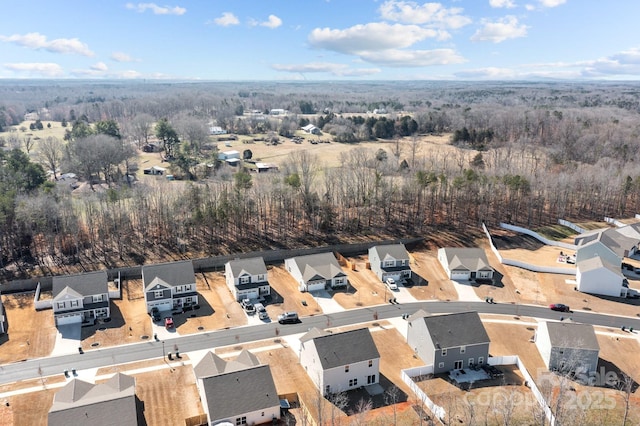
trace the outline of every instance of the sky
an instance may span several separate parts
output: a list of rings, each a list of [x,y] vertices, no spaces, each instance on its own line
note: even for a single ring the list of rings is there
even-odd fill
[[[163,0],[157,2],[133,2],[117,0],[0,0],[0,78],[192,80],[218,81],[343,80],[640,80],[640,0],[451,0],[436,2],[389,0]]]

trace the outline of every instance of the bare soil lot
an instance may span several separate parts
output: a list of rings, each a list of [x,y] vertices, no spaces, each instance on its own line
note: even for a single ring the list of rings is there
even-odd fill
[[[2,404],[0,407],[0,425],[4,426],[23,425],[43,425],[47,424],[48,412],[53,402],[54,395],[60,388],[56,388],[10,397],[6,400],[10,405]]]
[[[0,336],[0,363],[8,363],[33,358],[43,357],[49,355],[53,349],[57,332],[54,323],[53,313],[51,309],[36,311],[33,303],[34,293],[22,293],[24,294],[2,295],[7,323],[8,334]]]
[[[266,308],[271,318],[277,318],[277,315],[287,311],[296,311],[301,316],[305,316],[321,314],[322,310],[311,294],[299,291],[298,284],[292,276],[284,269],[284,265],[274,265],[268,269],[269,280],[272,290],[272,298],[271,303],[267,304]]]
[[[417,285],[410,288],[409,290],[413,297],[419,300],[458,300],[458,295],[452,283],[447,277],[443,268],[437,259],[437,250],[422,250],[420,251],[413,251],[410,253],[411,259],[410,263],[412,270],[427,282],[427,285]]]

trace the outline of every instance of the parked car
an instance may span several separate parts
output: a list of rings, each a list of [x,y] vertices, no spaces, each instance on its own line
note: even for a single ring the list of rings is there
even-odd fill
[[[254,306],[260,320],[265,320],[269,319],[269,316],[266,310],[266,309],[262,303],[255,303]]]
[[[394,279],[392,278],[387,278],[385,281],[385,283],[389,289],[394,291],[398,290],[398,287]]]
[[[548,306],[550,307],[549,308],[554,311],[565,312],[571,312],[570,309],[570,307],[564,304],[552,304]]]
[[[165,327],[168,329],[172,329],[174,326],[174,322],[172,317],[169,317],[165,318]]]
[[[151,315],[154,322],[159,322],[161,319],[161,315],[159,310],[158,307],[153,307],[151,311]]]
[[[252,315],[256,313],[256,309],[249,299],[245,299],[241,300],[241,305],[247,314]]]
[[[292,311],[293,312],[286,312],[278,316],[278,322],[281,324],[292,323],[296,323],[300,320],[297,313]]]

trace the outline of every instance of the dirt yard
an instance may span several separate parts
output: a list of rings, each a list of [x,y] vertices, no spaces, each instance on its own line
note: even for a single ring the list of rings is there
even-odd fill
[[[271,303],[267,304],[266,308],[271,318],[277,318],[277,315],[287,311],[297,311],[300,317],[305,316],[321,314],[322,311],[312,294],[305,292],[300,292],[296,281],[284,268],[284,264],[272,266],[268,268],[268,277],[272,292]],[[305,302],[306,306],[301,302]]]
[[[3,403],[0,407],[0,425],[4,426],[25,425],[43,425],[47,424],[48,412],[52,404],[54,395],[60,388],[55,388],[11,397],[6,399],[7,404]]]
[[[34,293],[22,293],[24,294],[2,295],[7,323],[7,334],[0,336],[0,364],[46,356],[50,354],[54,347],[57,332],[54,323],[53,310],[36,311],[33,303]]]
[[[410,252],[411,260],[410,265],[413,271],[426,281],[427,285],[417,285],[409,289],[410,293],[418,300],[457,300],[458,296],[452,282],[448,279],[442,266],[437,259],[437,250],[424,250],[422,251],[414,251]]]

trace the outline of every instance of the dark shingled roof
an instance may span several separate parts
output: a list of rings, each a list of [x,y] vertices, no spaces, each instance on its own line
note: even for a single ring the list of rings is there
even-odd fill
[[[67,288],[68,288],[67,292],[73,292],[74,296],[81,297],[105,293],[108,293],[108,279],[106,271],[96,271],[87,273],[64,276],[54,276],[52,280],[52,295],[54,299],[59,295]]]
[[[313,338],[314,343],[322,366],[325,370],[368,360],[381,358],[374,341],[368,328],[363,328],[339,333],[330,333],[318,336]]]
[[[463,312],[450,314],[429,316],[414,319],[414,321],[424,321],[426,325],[431,339],[436,349],[441,349],[485,343],[491,342],[477,312]]]
[[[550,340],[552,347],[595,350],[599,351],[600,349],[594,329],[592,325],[586,324],[567,322],[555,322],[547,321],[546,324]]]
[[[118,373],[104,383],[95,385],[76,379],[70,380],[54,397],[54,401],[48,416],[48,425],[53,426],[64,426],[89,424],[93,426],[126,426],[138,424],[137,417],[135,391],[135,378]]]
[[[172,287],[195,283],[195,276],[192,261],[188,260],[189,261],[172,262],[160,264],[148,265],[144,265],[142,268],[143,283],[146,291],[149,286],[154,286],[158,283],[154,281],[157,279],[171,287]]]
[[[244,413],[262,410],[272,407],[279,406],[280,402],[269,365],[261,365],[240,370],[213,376],[202,379],[211,421],[233,418]]]
[[[387,245],[380,245],[372,247],[373,250],[377,252],[378,256],[381,261],[384,261],[387,256],[397,260],[404,260],[409,259],[409,255],[404,245],[402,244],[389,244]]]
[[[258,275],[267,274],[267,270],[264,261],[262,257],[257,257],[253,258],[241,259],[230,261],[228,262],[229,266],[234,277],[239,277],[243,271],[250,275]]]

